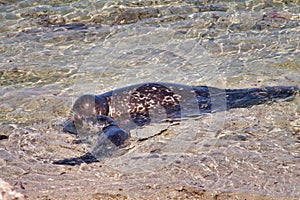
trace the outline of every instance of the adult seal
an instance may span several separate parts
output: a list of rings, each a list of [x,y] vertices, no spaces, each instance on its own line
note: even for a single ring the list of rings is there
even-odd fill
[[[89,163],[98,161],[98,158],[110,156],[113,149],[123,145],[130,136],[128,133],[133,127],[141,127],[155,122],[164,121],[173,121],[192,116],[198,116],[208,113],[222,111],[237,108],[243,108],[274,101],[281,99],[286,100],[292,99],[300,91],[298,87],[286,86],[279,86],[260,88],[232,89],[221,89],[213,87],[203,86],[191,86],[179,84],[167,83],[144,83],[121,88],[98,95],[87,94],[79,97],[75,102],[72,109],[71,115],[64,126],[63,131],[77,135],[81,132],[87,132],[88,127],[97,127],[95,132],[100,133],[97,143],[92,152],[77,158],[66,159],[53,162],[57,164],[76,165],[84,162]]]

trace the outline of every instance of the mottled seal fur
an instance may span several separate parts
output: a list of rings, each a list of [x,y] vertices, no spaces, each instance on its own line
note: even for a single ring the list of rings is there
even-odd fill
[[[86,94],[78,98],[75,102],[72,109],[72,115],[65,125],[62,131],[74,134],[78,134],[78,129],[84,128],[84,122],[90,122],[95,125],[99,126],[103,133],[99,139],[97,145],[97,152],[103,144],[107,144],[106,139],[116,146],[120,146],[129,138],[128,131],[135,126],[142,126],[150,124],[153,120],[151,113],[152,110],[159,112],[161,119],[171,120],[178,119],[191,115],[199,115],[212,112],[222,111],[235,108],[249,107],[254,105],[281,99],[291,99],[299,92],[299,88],[290,86],[279,86],[260,88],[234,89],[222,89],[205,86],[192,86],[169,83],[143,83],[122,88],[107,92],[103,94],[97,95]],[[77,158],[67,159],[55,162],[55,164],[67,164],[72,165],[84,162],[88,163],[97,161],[93,152]]]

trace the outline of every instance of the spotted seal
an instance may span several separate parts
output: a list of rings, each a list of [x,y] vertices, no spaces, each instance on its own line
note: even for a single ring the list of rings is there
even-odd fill
[[[84,123],[89,122],[101,129],[103,133],[98,140],[97,145],[92,152],[78,158],[66,159],[54,162],[56,164],[63,164],[72,165],[79,164],[83,162],[88,163],[97,161],[94,155],[99,154],[100,149],[110,143],[117,147],[121,146],[130,137],[127,131],[136,126],[144,126],[149,124],[155,120],[153,116],[153,111],[159,113],[159,118],[171,121],[180,119],[184,117],[232,109],[249,107],[267,102],[275,101],[279,99],[292,99],[299,91],[299,87],[283,86],[279,86],[260,88],[232,89],[221,89],[213,87],[203,86],[192,86],[169,83],[144,83],[121,88],[98,95],[87,94],[79,97],[75,102],[72,109],[72,115],[65,125],[62,131],[74,134],[78,134],[79,130],[85,129]],[[100,151],[102,153],[106,151]]]

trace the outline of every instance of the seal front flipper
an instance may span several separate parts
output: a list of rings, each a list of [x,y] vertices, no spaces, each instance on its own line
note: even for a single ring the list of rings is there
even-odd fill
[[[104,134],[103,134],[98,138],[97,143],[93,149],[91,153],[94,156],[98,159],[102,159],[103,158],[112,156],[125,142],[129,137],[129,134],[125,131],[121,129],[114,123],[113,123],[108,126],[104,127],[103,130]]]
[[[60,160],[54,161],[53,164],[62,165],[72,165],[70,166],[81,165],[79,164],[84,163],[91,164],[89,163],[99,162],[96,157],[92,154],[91,153],[87,153],[79,157],[72,158]]]
[[[113,124],[110,125],[104,128],[103,132],[105,132],[103,134],[99,136],[96,146],[93,149],[91,153],[86,153],[85,155],[78,157],[54,161],[53,164],[64,165],[70,165],[72,166],[79,165],[82,163],[88,163],[86,164],[97,162],[102,159],[108,157],[112,156],[119,148],[119,147],[125,143],[129,136],[124,130],[120,129],[117,125]]]
[[[120,128],[118,126],[115,121],[111,118],[107,116],[103,115],[97,115],[96,118],[99,125],[103,126],[102,133],[98,138],[96,144],[91,153],[86,153],[85,155],[78,157],[54,161],[53,164],[66,165],[70,165],[72,166],[79,165],[82,163],[88,163],[86,164],[97,162],[101,159],[112,156],[119,148],[120,146],[124,144],[129,137],[128,133]],[[76,126],[71,122],[64,127],[72,127],[72,133],[77,134]]]

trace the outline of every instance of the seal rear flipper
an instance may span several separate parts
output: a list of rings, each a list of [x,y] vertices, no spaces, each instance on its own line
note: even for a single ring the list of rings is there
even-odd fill
[[[274,86],[272,87],[267,87],[265,88],[267,91],[271,100],[292,100],[299,92],[299,88],[295,86]]]
[[[227,89],[225,90],[226,94],[227,105],[227,109],[236,108],[245,108],[250,107],[254,105],[262,104],[268,102],[272,102],[280,100],[289,100],[293,99],[296,95],[297,94],[299,94],[299,89],[298,87],[290,86],[275,86],[271,87],[260,88],[240,89]]]
[[[90,153],[87,153],[79,157],[72,158],[60,160],[54,161],[53,164],[62,165],[68,165],[72,166],[79,165],[82,163],[86,163],[88,164],[96,162],[100,162],[99,161],[94,155]]]

